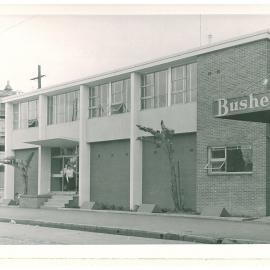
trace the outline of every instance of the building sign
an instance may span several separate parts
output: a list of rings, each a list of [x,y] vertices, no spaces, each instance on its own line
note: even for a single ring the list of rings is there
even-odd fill
[[[215,101],[213,105],[213,112],[216,117],[227,117],[225,116],[240,114],[261,111],[270,110],[270,93],[253,94],[253,93],[248,96],[233,98],[228,99],[224,98],[221,98]]]

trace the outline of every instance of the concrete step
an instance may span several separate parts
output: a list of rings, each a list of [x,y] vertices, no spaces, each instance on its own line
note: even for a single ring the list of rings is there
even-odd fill
[[[53,198],[48,201],[60,202],[58,203],[66,202],[73,199],[73,197],[69,197],[67,198]]]
[[[64,207],[66,203],[67,202],[63,203],[59,203],[51,202],[48,202],[44,203],[44,206],[60,206],[58,207],[63,206]]]
[[[58,207],[59,206],[46,206],[44,205],[39,208],[46,209],[53,209],[64,208],[62,206]]]
[[[74,193],[67,193],[65,194],[53,194],[51,198],[46,202],[45,201],[44,205],[40,207],[46,209],[64,208],[66,204],[68,204],[71,199],[72,201]]]

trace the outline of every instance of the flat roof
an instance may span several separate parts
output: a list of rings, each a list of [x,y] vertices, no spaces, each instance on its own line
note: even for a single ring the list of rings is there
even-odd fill
[[[25,99],[25,100],[36,97],[41,94],[49,95],[55,92],[61,92],[61,90],[76,90],[81,85],[85,85],[104,80],[109,79],[119,78],[129,74],[133,72],[137,72],[146,70],[152,68],[156,66],[160,66],[164,65],[180,60],[191,58],[200,55],[227,48],[244,44],[260,40],[266,39],[270,39],[270,28],[265,30],[246,35],[240,36],[222,41],[198,47],[172,55],[145,62],[131,66],[124,67],[120,69],[114,70],[104,73],[98,74],[83,78],[54,85],[36,90],[17,95],[2,98],[1,100],[3,103],[20,101]]]

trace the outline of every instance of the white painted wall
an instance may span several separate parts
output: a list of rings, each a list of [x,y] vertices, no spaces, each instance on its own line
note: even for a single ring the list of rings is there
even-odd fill
[[[142,162],[142,142],[139,140],[137,140],[139,133],[139,131],[136,125],[138,123],[140,104],[140,86],[141,82],[140,75],[136,73],[131,73],[131,104],[130,127],[130,209],[134,209],[136,205],[138,206],[142,204],[142,167],[143,169]]]
[[[12,149],[12,141],[13,139],[11,135],[13,127],[13,108],[12,104],[6,104],[5,109],[5,156],[11,156],[15,155]],[[14,167],[13,167],[9,165],[5,165],[5,173],[4,178],[5,176],[4,185],[4,199],[14,199]]]
[[[72,121],[74,122],[61,123],[53,125],[47,125],[44,139],[63,138],[69,138],[78,140],[79,138],[79,121]]]
[[[166,126],[171,129],[174,129],[175,133],[180,133],[197,132],[197,102],[192,102],[194,103],[178,104],[168,107],[159,108],[144,110],[139,112],[139,116],[138,120],[140,125],[146,126],[155,129],[161,129],[160,123],[162,119]],[[148,134],[143,132],[142,134],[145,136]]]
[[[87,124],[88,112],[89,87],[82,85],[80,88],[80,110],[79,133],[79,207],[85,202],[89,202],[90,200],[90,145],[87,141],[86,122]]]
[[[51,149],[46,147],[41,147],[40,145],[38,153],[38,194],[47,194],[50,192],[51,174]]]
[[[106,117],[100,117],[89,119],[87,121],[87,141],[90,142],[96,142],[100,141],[113,140],[126,139],[130,137],[130,113],[124,113],[122,114],[118,114]]]
[[[25,142],[30,141],[34,141],[39,139],[39,128],[37,127],[31,127],[33,128],[19,129],[13,130],[13,127],[11,131],[12,140],[12,144],[11,148],[14,149],[24,149],[36,147],[34,145],[25,143]]]

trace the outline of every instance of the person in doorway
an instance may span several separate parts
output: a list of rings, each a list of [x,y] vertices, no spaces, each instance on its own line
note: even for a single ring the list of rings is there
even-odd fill
[[[75,190],[75,183],[74,174],[74,170],[70,164],[67,164],[64,169],[64,175],[65,181],[67,185],[67,189],[68,191],[72,191]]]

